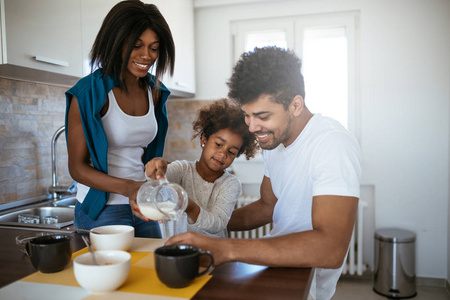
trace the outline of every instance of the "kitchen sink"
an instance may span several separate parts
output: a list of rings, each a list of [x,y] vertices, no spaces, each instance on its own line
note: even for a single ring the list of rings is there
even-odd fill
[[[53,205],[56,206],[69,207],[74,208],[76,203],[77,202],[76,197],[68,197],[70,198],[65,198],[60,200],[56,200]]]
[[[32,205],[28,205],[15,209],[0,212],[0,226],[2,225],[18,227],[50,229],[59,229],[73,224],[74,216],[74,208],[76,201],[76,197],[67,198],[55,201],[44,201],[46,202]],[[29,223],[19,222],[19,215],[23,216],[26,215],[32,215],[40,223]],[[46,217],[57,217],[57,222],[56,220],[51,224],[45,224]]]

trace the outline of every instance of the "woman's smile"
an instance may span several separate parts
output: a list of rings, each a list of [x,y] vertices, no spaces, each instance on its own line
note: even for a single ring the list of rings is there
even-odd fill
[[[139,68],[145,71],[148,71],[151,66],[151,64],[149,63],[139,63],[134,61],[133,63]]]

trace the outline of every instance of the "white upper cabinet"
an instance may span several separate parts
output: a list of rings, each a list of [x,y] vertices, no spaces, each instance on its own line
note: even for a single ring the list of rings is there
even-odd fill
[[[23,72],[28,70],[23,68],[30,68],[30,74],[35,70],[41,70],[66,75],[79,77],[83,71],[80,63],[82,59],[81,46],[80,0],[1,0],[2,46],[2,65],[0,69],[0,76],[3,72],[10,73],[19,70]],[[14,70],[14,66],[20,67]]]
[[[121,1],[118,0],[81,0],[81,20],[82,38],[83,72],[83,76],[90,74],[91,70],[89,55],[95,39],[99,31],[104,19],[113,6]]]
[[[181,96],[190,97],[194,96],[196,87],[195,74],[194,24],[194,15],[193,0],[158,0],[150,1],[146,0],[146,2],[155,4],[159,9],[165,18],[171,30],[175,44],[175,49],[176,53],[174,74],[172,78],[165,76],[162,82],[170,89],[174,95]]]
[[[69,85],[75,84],[78,79],[89,74],[91,70],[89,63],[89,53],[96,36],[105,17],[110,10],[120,0],[0,0],[1,20],[1,52],[0,77],[29,80],[33,81]],[[195,89],[194,16],[193,0],[144,0],[144,2],[157,5],[170,26],[175,43],[176,51],[175,68],[173,77],[165,76],[162,81],[171,91],[173,96],[186,97],[194,97]]]
[[[194,25],[194,9],[192,0],[145,0],[142,2],[155,4],[164,16],[171,29],[175,44],[176,54],[174,76],[172,77],[167,75],[161,80],[171,91],[173,96],[186,97],[192,97],[195,93],[195,80]],[[81,20],[82,32],[83,76],[90,73],[89,56],[90,51],[96,36],[105,17],[109,11],[120,0],[81,0]]]
[[[169,25],[174,39],[176,53],[174,74],[172,78],[167,73],[161,81],[167,86],[174,96],[185,97],[193,97],[195,93],[195,80],[194,25],[194,9],[192,0],[145,0],[142,2],[155,4],[161,12]],[[90,74],[89,55],[90,51],[96,36],[105,17],[109,10],[120,0],[81,0],[81,23],[83,35],[82,35],[83,69],[83,75]]]

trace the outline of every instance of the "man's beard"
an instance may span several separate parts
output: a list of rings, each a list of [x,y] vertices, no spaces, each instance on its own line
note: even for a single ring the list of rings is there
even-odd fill
[[[289,116],[286,128],[285,129],[280,135],[279,137],[275,137],[275,136],[272,131],[267,134],[270,134],[273,138],[273,140],[268,142],[264,144],[259,143],[260,147],[265,150],[272,150],[279,146],[280,144],[285,142],[289,139],[289,135],[291,130],[292,121],[292,117],[290,116]]]

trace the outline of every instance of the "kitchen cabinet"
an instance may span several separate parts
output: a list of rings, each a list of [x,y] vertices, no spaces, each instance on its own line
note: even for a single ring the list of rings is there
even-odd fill
[[[190,97],[194,96],[196,90],[195,69],[194,23],[194,15],[193,0],[155,0],[143,2],[153,3],[157,6],[165,18],[171,30],[175,44],[176,56],[174,74],[172,78],[166,76],[162,81],[172,92],[175,95]]]
[[[95,39],[99,31],[104,19],[113,6],[121,0],[81,0],[81,23],[82,37],[81,35],[82,43],[81,41],[82,48],[83,66],[82,68],[83,76],[90,74],[91,70],[89,55],[91,49],[93,45]]]
[[[1,42],[0,77],[66,85],[72,86],[82,77],[90,74],[89,54],[95,38],[108,11],[120,0],[0,0],[1,20]],[[175,68],[173,78],[167,75],[161,80],[171,91],[173,96],[184,97],[193,97],[195,92],[194,13],[193,0],[143,0],[147,3],[153,3],[158,6],[171,28],[176,48],[176,55]]]
[[[194,31],[194,15],[193,0],[145,0],[142,2],[155,4],[164,16],[171,29],[175,44],[176,54],[174,74],[173,77],[167,75],[161,80],[171,91],[173,96],[184,97],[193,97],[195,93],[195,74]],[[91,48],[105,16],[109,11],[120,0],[81,0],[81,20],[82,32],[83,74],[86,75],[90,73],[89,58],[89,52]]]
[[[1,14],[1,30],[2,50],[0,70],[0,76],[22,78],[31,80],[35,77],[39,81],[56,79],[56,83],[62,79],[55,75],[65,75],[70,79],[80,78],[82,67],[80,63],[82,59],[81,44],[80,5],[78,0],[67,0],[63,1],[57,0],[1,0],[0,4]],[[46,72],[37,72],[37,70]]]

